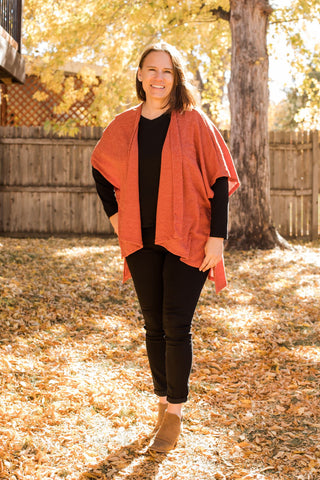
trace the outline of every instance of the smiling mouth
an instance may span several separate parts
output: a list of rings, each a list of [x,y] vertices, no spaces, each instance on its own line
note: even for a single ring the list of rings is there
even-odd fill
[[[151,85],[151,87],[159,89],[164,89],[165,87],[164,86],[156,85]]]

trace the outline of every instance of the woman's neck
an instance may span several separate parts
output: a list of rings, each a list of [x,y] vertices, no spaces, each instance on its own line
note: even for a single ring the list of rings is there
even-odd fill
[[[149,104],[151,103],[144,102],[142,105],[142,116],[150,120],[158,117],[162,115],[168,110],[168,106],[162,107],[164,106]]]

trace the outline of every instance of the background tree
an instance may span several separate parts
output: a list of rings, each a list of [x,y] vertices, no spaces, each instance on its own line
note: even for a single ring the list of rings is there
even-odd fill
[[[229,90],[231,116],[231,125],[230,148],[236,162],[238,173],[242,183],[242,187],[232,203],[232,221],[229,244],[242,248],[254,247],[267,248],[273,247],[279,240],[271,219],[271,210],[269,166],[268,121],[268,72],[267,33],[268,17],[273,12],[267,0],[230,0],[230,24],[232,36],[231,75]]]
[[[219,8],[213,13],[229,20],[232,38],[231,77],[229,85],[229,94],[231,117],[231,126],[230,147],[236,163],[242,187],[232,200],[231,206],[232,214],[232,221],[229,239],[229,245],[239,248],[271,248],[278,244],[284,247],[285,243],[276,231],[272,222],[271,215],[268,127],[268,68],[267,31],[269,18],[273,11],[270,4],[267,0],[230,0],[230,8],[229,12]],[[307,16],[313,15],[318,8],[315,2],[307,1],[297,1],[295,7],[294,12],[297,17],[301,10]],[[308,92],[317,92],[315,75],[307,74],[304,83],[308,85]],[[304,45],[295,38],[295,31],[292,37],[292,44],[306,54]],[[320,102],[313,95],[310,99],[310,104],[315,105]],[[281,13],[289,19],[288,10],[284,9]]]
[[[63,65],[67,59],[79,60],[86,66],[79,74],[86,85],[94,85],[96,99],[92,107],[92,117],[99,124],[106,123],[117,113],[132,104],[134,96],[133,85],[136,65],[141,49],[152,41],[162,38],[177,45],[184,52],[190,68],[196,77],[201,90],[203,105],[219,120],[218,114],[226,78],[225,73],[231,47],[231,77],[229,87],[231,114],[231,138],[230,143],[242,184],[242,188],[232,202],[233,215],[229,244],[244,248],[270,248],[281,242],[272,224],[271,217],[267,113],[268,105],[268,71],[267,30],[269,18],[272,13],[271,3],[266,0],[214,0],[206,2],[199,0],[161,0],[129,2],[96,0],[78,0],[76,9],[66,0],[47,5],[40,0],[25,0],[26,49],[33,55],[43,51],[41,65],[34,64],[34,69],[51,88],[62,89]],[[296,38],[292,16],[310,18],[320,10],[317,0],[294,0],[288,8],[277,9],[279,25],[286,25],[285,30],[293,37],[292,44],[302,55],[303,49]],[[71,100],[82,93],[76,91],[70,80],[65,87],[64,100],[58,108],[67,109]],[[90,63],[103,66],[99,84]]]
[[[286,97],[277,105],[271,105],[270,129],[320,129],[320,101],[319,96],[320,84],[320,40],[317,32],[319,25],[320,3],[315,1],[301,1],[290,2],[290,6],[278,8],[271,17],[273,35],[271,47],[274,55],[280,58],[284,56],[277,43],[279,36],[286,39],[288,49],[287,54],[291,77],[290,85],[286,90]]]
[[[230,33],[228,27],[218,19],[214,19],[199,2],[160,0],[131,2],[95,0],[78,0],[76,11],[68,0],[61,0],[50,5],[42,0],[26,0],[24,10],[24,44],[33,72],[38,75],[48,88],[60,92],[64,91],[64,100],[58,107],[60,111],[69,109],[69,101],[77,95],[81,98],[81,91],[76,92],[71,81],[63,87],[63,68],[67,61],[71,60],[82,63],[79,73],[85,87],[93,86],[96,98],[91,108],[93,124],[105,125],[119,112],[136,102],[134,86],[135,67],[141,52],[147,44],[161,38],[178,45],[184,53],[190,72],[198,79],[201,84],[204,103],[209,103],[210,113],[219,119],[219,107],[225,82],[225,72],[230,62]],[[102,70],[98,83],[94,66],[100,66]],[[83,97],[86,90],[82,90]]]
[[[305,68],[304,75],[299,84],[296,81],[294,86],[286,89],[286,98],[282,100],[277,104],[271,105],[269,116],[269,128],[272,130],[307,130],[320,129],[320,70],[319,65],[320,55],[315,53],[313,57],[313,61],[308,64],[309,70]]]
[[[319,50],[315,52],[308,63],[301,81],[293,91],[296,95],[297,109],[294,116],[294,120],[301,129],[301,126],[306,129],[320,129],[320,47]]]
[[[269,105],[269,130],[296,130],[300,128],[304,129],[303,123],[299,123],[296,119],[299,112],[306,104],[307,98],[306,94],[300,95],[296,87],[292,87],[286,90],[286,98],[275,104],[275,103]]]

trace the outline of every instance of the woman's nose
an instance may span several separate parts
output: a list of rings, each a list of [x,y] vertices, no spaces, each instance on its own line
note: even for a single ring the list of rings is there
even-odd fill
[[[162,79],[163,77],[163,73],[160,71],[156,71],[156,78],[158,79]]]

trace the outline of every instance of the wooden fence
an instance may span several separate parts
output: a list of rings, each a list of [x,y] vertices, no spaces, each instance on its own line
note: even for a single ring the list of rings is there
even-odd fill
[[[91,174],[90,157],[94,147],[103,132],[101,127],[82,127],[77,138],[55,138],[46,135],[42,127],[0,127],[0,232],[14,234],[21,233],[58,234],[62,233],[89,234],[111,233],[112,229],[105,215],[100,201],[97,196]]]
[[[320,171],[319,148],[319,137],[317,131],[309,132],[288,132],[276,131],[269,134],[270,158],[270,169],[271,203],[274,223],[278,230],[285,238],[292,237],[309,237],[315,240],[318,236],[319,216],[318,204]]]
[[[82,127],[76,138],[57,138],[44,133],[42,127],[0,127],[0,233],[5,234],[96,234],[111,233],[112,229],[106,217],[96,193],[91,174],[90,157],[94,146],[102,133],[102,129],[98,127]],[[270,132],[270,143],[271,197],[274,223],[284,237],[309,237],[316,238],[318,234],[318,225],[319,145],[318,132]]]

